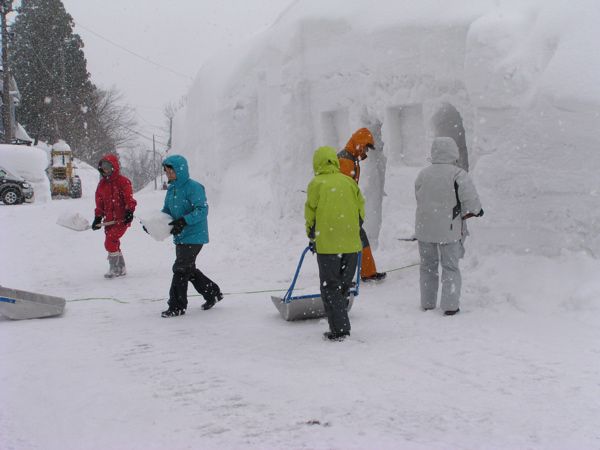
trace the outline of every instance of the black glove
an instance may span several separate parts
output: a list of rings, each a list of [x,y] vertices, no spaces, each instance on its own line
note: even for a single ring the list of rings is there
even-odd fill
[[[102,221],[102,216],[95,216],[92,224],[91,227],[92,230],[98,230],[102,227],[100,225]]]
[[[476,216],[477,217],[482,217],[484,215],[484,211],[482,208],[480,211]]]
[[[311,240],[308,245],[310,251],[314,254],[316,253],[316,246],[315,242]]]
[[[124,220],[124,224],[128,224],[132,222],[134,217],[133,212],[132,210],[125,210]]]
[[[172,228],[170,232],[173,235],[179,235],[183,230],[187,223],[183,217],[180,218],[169,223],[169,225],[172,225]]]

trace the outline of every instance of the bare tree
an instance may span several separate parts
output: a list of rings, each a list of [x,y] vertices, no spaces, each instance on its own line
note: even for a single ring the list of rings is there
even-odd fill
[[[123,95],[113,86],[109,90],[96,89],[92,105],[88,114],[89,118],[87,125],[87,143],[86,148],[82,149],[80,157],[85,160],[94,164],[97,159],[103,154],[125,148],[133,148],[137,137],[134,128],[137,124],[134,115],[134,110],[123,102]]]
[[[120,153],[120,159],[122,167],[122,172],[129,177],[132,183],[134,191],[137,191],[141,189],[154,179],[157,175],[153,163],[153,156],[151,152],[139,147],[128,149]]]
[[[136,135],[133,129],[137,124],[135,117],[135,111],[123,102],[123,94],[114,86],[107,90],[97,89],[97,96],[95,108],[98,117],[104,129],[108,132],[116,147],[124,147],[131,146],[136,139]]]

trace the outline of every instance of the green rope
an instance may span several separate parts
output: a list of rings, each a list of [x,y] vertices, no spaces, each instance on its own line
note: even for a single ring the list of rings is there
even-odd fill
[[[287,290],[287,288],[281,288],[277,289],[273,289],[259,290],[247,291],[225,292],[222,294],[227,295],[246,295],[264,293],[283,292]],[[78,298],[67,300],[67,302],[74,302],[89,301],[104,300],[113,301],[122,304],[129,304],[130,302],[111,297],[90,297],[86,298]],[[387,270],[387,272],[393,272],[421,265],[418,263],[414,263],[409,265]],[[164,296],[159,298],[147,298],[137,299],[137,301],[146,302],[152,302],[165,301]],[[200,297],[200,294],[192,294],[187,297]],[[306,288],[301,287],[300,288],[296,288],[293,290],[305,290]]]
[[[119,303],[126,304],[129,302],[110,297],[90,297],[88,298],[79,298],[68,300],[66,301],[69,302],[89,301],[94,300],[108,300],[113,301]]]
[[[420,261],[419,263],[415,263],[404,266],[397,268],[387,270],[387,272],[392,272],[405,269],[412,267],[418,266],[420,265]]]

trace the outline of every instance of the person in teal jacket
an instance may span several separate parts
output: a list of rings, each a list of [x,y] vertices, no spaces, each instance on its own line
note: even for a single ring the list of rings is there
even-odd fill
[[[348,298],[362,245],[360,237],[360,227],[365,215],[364,206],[364,198],[357,183],[351,178],[341,173],[336,150],[331,147],[319,147],[313,155],[313,167],[315,176],[308,185],[305,207],[305,224],[311,247],[316,252],[319,271],[321,296],[328,319],[330,331],[323,334],[325,338],[334,341],[341,341],[350,335],[350,323],[347,310],[348,306]]]
[[[224,297],[218,285],[211,280],[196,267],[196,259],[204,244],[209,243],[208,224],[208,206],[204,186],[200,183],[190,178],[187,160],[183,156],[173,155],[166,158],[162,165],[168,179],[168,187],[162,211],[173,218],[171,231],[176,248],[176,258],[173,268],[173,276],[169,294],[168,309],[162,312],[161,316],[166,318],[184,315],[187,308],[187,293],[188,281],[192,283],[195,288],[206,300],[202,307],[205,311],[211,308]]]

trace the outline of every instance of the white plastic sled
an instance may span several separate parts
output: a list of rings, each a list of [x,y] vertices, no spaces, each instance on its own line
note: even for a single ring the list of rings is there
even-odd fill
[[[60,315],[64,312],[66,300],[63,298],[8,288],[0,286],[0,314],[14,320],[28,319],[50,317]]]
[[[311,249],[307,246],[302,254],[295,273],[294,277],[290,286],[284,297],[271,296],[272,302],[278,310],[282,318],[287,321],[291,321],[318,318],[324,317],[326,313],[320,294],[316,294],[293,296],[293,291],[306,253]],[[357,265],[356,281],[349,294],[348,312],[352,307],[354,299],[359,295],[361,256],[361,252],[359,254]]]

